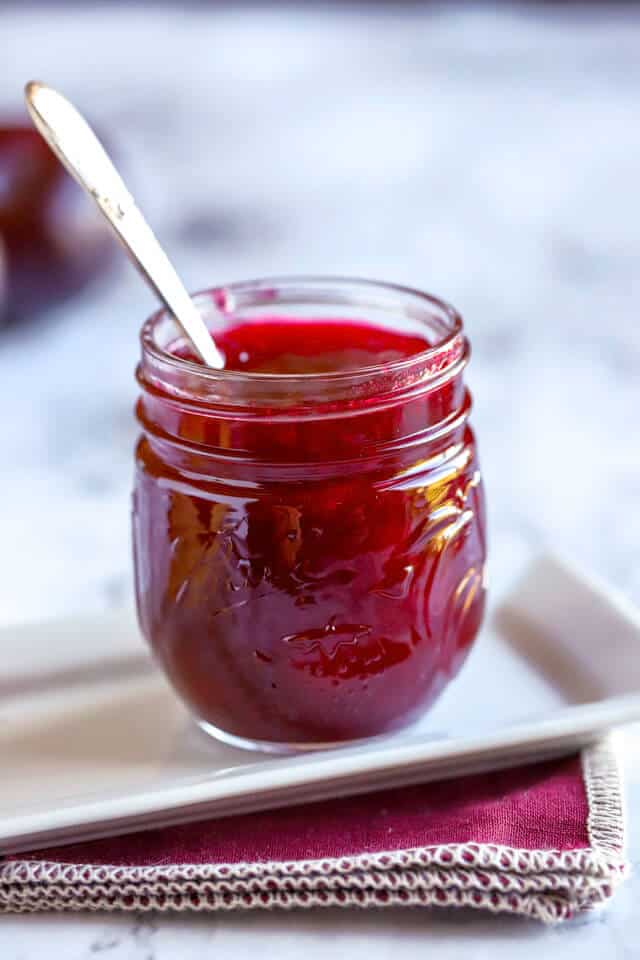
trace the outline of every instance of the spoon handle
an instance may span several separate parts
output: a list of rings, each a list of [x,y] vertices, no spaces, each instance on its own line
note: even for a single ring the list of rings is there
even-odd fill
[[[30,82],[25,89],[26,102],[34,124],[59,159],[71,174],[92,197],[118,237],[133,262],[159,298],[175,318],[205,364],[218,370],[224,366],[224,361],[195,305],[103,147],[84,118],[68,100],[52,88],[37,82]]]

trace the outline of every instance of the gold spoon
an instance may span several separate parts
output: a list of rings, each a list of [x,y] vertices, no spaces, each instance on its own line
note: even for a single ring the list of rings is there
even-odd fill
[[[179,324],[198,355],[207,366],[218,369],[224,368],[224,359],[214,342],[201,316],[161,246],[137,206],[103,147],[83,117],[69,101],[54,89],[37,81],[26,84],[25,93],[28,110],[35,125],[63,165],[94,200],[145,280]]]

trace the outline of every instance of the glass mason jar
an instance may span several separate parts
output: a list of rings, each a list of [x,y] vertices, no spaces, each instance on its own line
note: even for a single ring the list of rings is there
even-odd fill
[[[485,601],[485,510],[474,437],[468,421],[471,403],[462,375],[470,354],[460,316],[449,305],[418,291],[363,281],[301,277],[241,283],[195,295],[195,300],[214,336],[230,325],[276,315],[303,321],[326,317],[362,320],[389,329],[410,330],[425,338],[425,349],[411,356],[354,369],[314,373],[248,373],[237,370],[214,370],[174,355],[179,335],[173,319],[160,311],[142,327],[142,357],[137,373],[141,394],[136,411],[142,430],[137,446],[133,520],[137,599],[141,628],[173,686],[205,730],[228,743],[273,751],[319,748],[396,730],[417,719],[459,670],[479,629]]]

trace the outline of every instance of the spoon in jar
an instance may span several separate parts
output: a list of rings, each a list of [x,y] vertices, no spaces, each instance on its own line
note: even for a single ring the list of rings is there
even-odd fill
[[[69,101],[54,89],[38,82],[29,82],[24,89],[28,109],[35,126],[64,166],[96,203],[142,276],[178,323],[199,357],[209,367],[220,369],[224,367],[224,358],[216,346],[199,312],[165,253],[137,206],[103,147],[83,117]]]

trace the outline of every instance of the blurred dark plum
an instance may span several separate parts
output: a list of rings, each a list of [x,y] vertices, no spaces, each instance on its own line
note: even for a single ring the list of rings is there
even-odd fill
[[[98,212],[63,168],[35,129],[22,124],[0,124],[0,324],[24,320],[58,304],[84,287],[110,262],[114,243]]]

